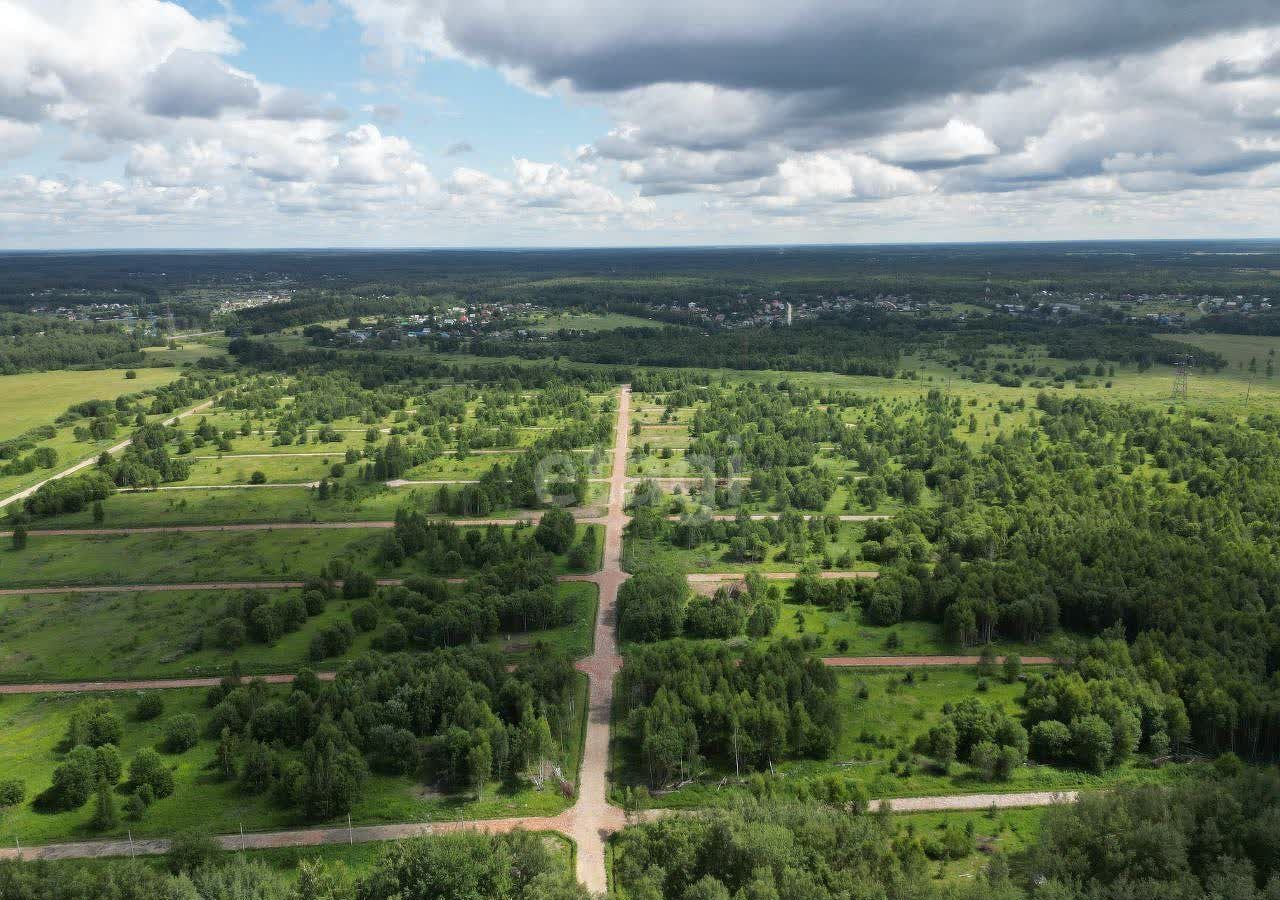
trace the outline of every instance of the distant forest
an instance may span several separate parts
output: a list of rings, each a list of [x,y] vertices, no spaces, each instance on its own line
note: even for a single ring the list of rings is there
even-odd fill
[[[990,282],[995,301],[1015,292],[1025,295],[1042,290],[1186,292],[1220,295],[1270,291],[1275,283],[1270,273],[1280,267],[1280,241],[1201,242],[1170,241],[820,247],[566,250],[194,251],[32,253],[0,254],[0,307],[21,309],[53,300],[83,302],[86,296],[128,302],[156,302],[193,288],[287,282],[294,288],[419,295],[450,295],[463,300],[536,301],[553,306],[622,307],[694,299],[714,305],[717,298],[775,291],[812,295],[897,293],[941,301],[976,299]]]

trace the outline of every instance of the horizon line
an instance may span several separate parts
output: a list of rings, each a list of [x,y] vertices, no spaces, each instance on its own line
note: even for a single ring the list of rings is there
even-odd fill
[[[486,245],[454,246],[440,245],[402,246],[389,245],[381,246],[308,245],[290,246],[168,246],[37,248],[0,248],[0,256],[72,254],[153,253],[434,253],[467,252],[506,253],[680,251],[745,250],[779,252],[795,249],[847,249],[923,247],[984,247],[1017,246],[1153,244],[1280,244],[1280,235],[1271,237],[1220,237],[1082,238],[958,241],[809,242],[721,244],[585,245]]]

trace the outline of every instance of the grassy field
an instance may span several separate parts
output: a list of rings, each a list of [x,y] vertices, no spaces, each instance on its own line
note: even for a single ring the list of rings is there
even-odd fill
[[[231,595],[225,591],[159,592],[15,595],[0,596],[0,682],[17,682],[211,676],[230,673],[234,661],[245,674],[294,672],[304,667],[331,669],[368,649],[375,634],[358,631],[349,653],[317,661],[309,656],[311,637],[330,624],[349,620],[353,608],[372,601],[379,610],[380,623],[394,621],[394,612],[379,601],[333,599],[321,612],[270,646],[250,641],[232,651],[217,646],[211,634]],[[593,641],[598,589],[592,583],[570,582],[557,585],[557,592],[573,601],[574,615],[571,624],[543,631],[500,633],[488,645],[518,657],[550,647],[575,658],[589,655]]]
[[[1029,764],[1017,769],[1007,781],[984,782],[968,763],[957,762],[946,775],[935,770],[926,759],[910,752],[915,738],[943,719],[942,706],[973,695],[1014,715],[1021,714],[1015,699],[1022,695],[1022,686],[991,678],[986,691],[978,690],[978,679],[969,667],[907,670],[843,671],[837,672],[840,731],[836,749],[829,760],[789,760],[775,766],[781,791],[792,790],[802,783],[834,773],[863,788],[870,797],[923,796],[1008,791],[1059,790],[1100,788],[1125,780],[1166,780],[1181,773],[1180,767],[1148,768],[1140,756],[1100,775],[1076,769]],[[732,783],[732,761],[712,760],[694,784],[655,794],[653,803],[662,807],[695,808],[724,802],[741,790]],[[637,784],[641,781],[636,743],[626,726],[624,717],[615,725],[614,768],[619,784]],[[911,671],[912,683],[903,681]],[[867,697],[858,696],[865,685]],[[897,761],[901,752],[906,762]]]
[[[121,395],[136,393],[172,382],[182,374],[178,368],[143,368],[136,369],[136,379],[125,379],[125,369],[113,369],[74,371],[54,371],[0,376],[0,440],[9,439],[37,425],[49,424],[73,404],[94,399],[113,401]]]
[[[967,410],[972,399],[982,409],[989,402],[1015,403],[1020,399],[1032,405],[1040,391],[1052,391],[1066,397],[1078,395],[1133,402],[1145,406],[1168,407],[1174,380],[1173,367],[1158,364],[1141,373],[1136,365],[1115,365],[1116,375],[1097,379],[1090,377],[1083,388],[1068,380],[1061,388],[1025,381],[1022,387],[1003,387],[989,382],[971,380],[965,371],[952,369],[935,360],[906,356],[901,363],[902,376],[894,378],[815,372],[768,370],[699,369],[699,373],[733,384],[786,381],[798,386],[858,391],[889,402],[920,400],[930,388],[943,389],[961,400]],[[1233,366],[1219,373],[1197,372],[1192,378],[1188,402],[1191,406],[1243,415],[1273,411],[1280,398],[1280,374],[1269,380],[1259,373],[1247,403],[1245,398],[1249,382],[1248,371],[1241,372]],[[1191,334],[1165,336],[1204,346],[1214,343],[1217,351],[1243,353],[1238,347],[1261,339],[1244,336],[1221,335],[1207,336]],[[1083,361],[1092,367],[1098,360],[1072,361],[1048,358],[1043,350],[1035,350],[1019,355],[1010,350],[1008,361],[1031,361],[1060,372]],[[516,357],[479,357],[456,353],[450,357],[458,363],[495,365],[505,363],[530,364]],[[561,364],[604,371],[610,367],[597,364],[569,364],[561,360]],[[1268,338],[1269,342],[1280,342],[1280,338]],[[661,372],[664,367],[647,367]]]
[[[935,859],[930,863],[934,879],[946,883],[962,884],[976,876],[986,868],[993,853],[999,853],[1017,867],[1017,855],[1036,841],[1045,812],[1045,808],[1027,808],[979,812],[919,813],[894,815],[894,822],[908,838],[918,838],[927,849],[946,845],[949,837],[959,846],[966,845],[970,848],[968,854],[951,858]]]
[[[222,781],[211,773],[217,741],[203,735],[197,746],[181,754],[161,753],[174,772],[176,787],[172,796],[154,802],[141,822],[122,821],[117,829],[96,833],[89,826],[93,802],[73,811],[48,812],[35,808],[34,797],[49,787],[53,771],[67,750],[62,745],[70,715],[82,698],[71,695],[25,695],[0,698],[0,724],[6,739],[0,743],[0,772],[19,774],[27,787],[27,801],[0,814],[0,833],[25,845],[125,834],[128,827],[134,836],[167,835],[184,828],[200,827],[216,833],[294,828],[306,824],[295,811],[279,808],[269,797],[243,794],[233,782]],[[470,794],[446,795],[408,778],[370,775],[350,816],[354,824],[556,814],[569,804],[549,782],[543,790],[492,784],[479,802]],[[125,766],[140,749],[161,745],[165,720],[178,713],[195,714],[204,735],[211,713],[200,690],[166,690],[164,716],[149,722],[138,722],[131,717],[137,696],[127,693],[100,695],[108,700],[126,724],[120,750]],[[580,730],[571,727],[564,761],[568,778],[576,777],[580,740]],[[586,711],[586,678],[578,676],[579,710]],[[124,800],[123,788],[117,788],[119,802]]]
[[[293,672],[303,667],[335,669],[341,659],[310,660],[308,650],[312,636],[327,625],[350,618],[350,610],[366,601],[331,600],[321,614],[310,617],[299,630],[286,634],[270,646],[250,641],[233,652],[219,648],[206,639],[208,629],[222,617],[222,611],[231,594],[225,591],[198,592],[142,592],[132,593],[12,595],[0,597],[0,680],[12,682],[111,679],[221,675],[230,671],[233,659],[247,673]],[[358,632],[350,656],[368,649],[374,634]]]
[[[590,314],[555,313],[546,315],[533,325],[532,330],[543,332],[550,332],[562,329],[596,332],[628,327],[644,327],[648,328],[661,327],[661,323],[648,319],[618,313]]]
[[[432,499],[441,489],[434,486],[409,486],[394,488],[348,481],[356,485],[349,500],[345,494],[320,501],[314,489],[301,485],[261,489],[216,489],[120,493],[104,502],[105,517],[102,523],[94,523],[91,509],[40,519],[30,525],[35,529],[239,524],[258,523],[318,523],[391,521],[400,506],[408,504],[428,510],[432,509]],[[525,509],[492,510],[485,518],[533,518],[535,511]],[[591,484],[588,490],[588,505],[599,505],[604,502],[607,485]],[[586,510],[573,508],[575,515],[585,515]]]
[[[731,558],[727,543],[708,542],[690,549],[675,546],[670,541],[628,539],[624,547],[624,566],[630,572],[651,564],[675,567],[688,573],[705,572],[733,572],[744,573],[753,569],[765,572],[794,572],[801,568],[802,562],[777,558],[784,553],[785,548],[770,545],[764,562],[742,562]],[[852,554],[855,571],[877,571],[878,565],[861,559],[859,551],[864,527],[862,523],[842,522],[837,539],[824,545],[824,552],[836,561],[846,551]]]
[[[875,626],[863,622],[862,609],[856,606],[837,611],[811,605],[799,605],[783,602],[779,619],[770,640],[807,637],[820,639],[821,643],[816,652],[823,656],[947,655],[966,653],[977,655],[977,648],[961,649],[947,641],[940,624],[922,621],[904,621],[892,626]],[[1005,641],[994,645],[997,654],[1015,653],[1025,656],[1044,654],[1044,650],[1033,645]],[[788,581],[777,584],[785,598]]]
[[[384,534],[376,529],[330,529],[238,532],[178,532],[119,535],[32,535],[25,550],[0,549],[0,582],[6,586],[187,583],[192,582],[297,580],[317,573],[332,559],[347,558],[359,569],[381,577],[406,577],[417,574],[434,574],[423,557],[412,557],[399,567],[388,567],[377,560]],[[563,557],[556,559],[556,572],[569,571]],[[600,526],[579,526],[579,536],[583,529]],[[598,535],[597,545],[603,547],[603,539]]]

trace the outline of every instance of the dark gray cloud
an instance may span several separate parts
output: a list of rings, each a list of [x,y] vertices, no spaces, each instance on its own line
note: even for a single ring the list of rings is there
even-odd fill
[[[475,148],[469,141],[463,140],[451,144],[445,148],[443,156],[456,156],[473,153]]]
[[[143,106],[148,113],[171,118],[215,118],[226,108],[257,106],[260,96],[259,89],[252,79],[233,71],[215,54],[178,49],[146,76],[143,88]]]
[[[763,0],[713,0],[692,10],[684,3],[635,4],[628,0],[610,0],[559,4],[553,17],[542,5],[475,2],[421,0],[409,4],[419,20],[439,22],[446,40],[458,51],[491,64],[521,67],[543,84],[565,79],[580,91],[617,91],[664,82],[700,82],[733,88],[785,92],[839,88],[851,106],[874,108],[957,91],[988,91],[1025,71],[1062,61],[1099,59],[1161,47],[1184,38],[1280,21],[1280,5],[1272,0],[1117,0],[991,0],[968,3],[940,3],[935,0],[859,0],[838,4],[808,0],[783,7]]]
[[[1280,76],[1280,50],[1258,61],[1249,62],[1227,59],[1220,60],[1204,72],[1204,80],[1209,83],[1225,83],[1250,80],[1259,78]]]

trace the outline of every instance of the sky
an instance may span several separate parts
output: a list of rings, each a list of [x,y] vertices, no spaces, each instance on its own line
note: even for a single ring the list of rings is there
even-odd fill
[[[1280,3],[1275,0],[770,0],[0,0],[0,248],[624,246],[1163,238],[1280,237]]]

